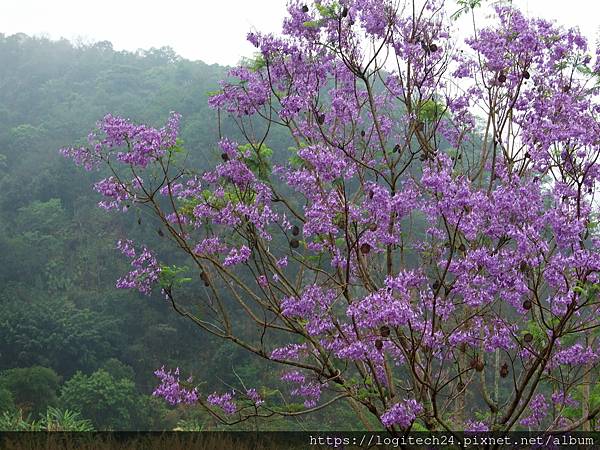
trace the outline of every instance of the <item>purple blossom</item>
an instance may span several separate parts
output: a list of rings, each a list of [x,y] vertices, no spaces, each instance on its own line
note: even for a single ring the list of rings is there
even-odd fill
[[[218,236],[216,236],[211,238],[207,238],[201,241],[194,249],[194,253],[199,254],[205,254],[216,255],[224,253],[226,250],[226,245],[221,242],[221,238]]]
[[[543,420],[547,416],[548,405],[543,394],[537,394],[531,401],[529,405],[530,415],[520,420],[521,424],[530,428],[540,427]]]
[[[247,390],[246,391],[246,396],[253,402],[255,406],[259,406],[265,403],[264,402],[264,401],[256,389],[252,388]]]
[[[381,417],[382,424],[387,427],[391,427],[398,424],[402,429],[406,429],[410,427],[418,415],[422,413],[423,409],[422,405],[413,399],[409,399],[396,403],[385,412]]]
[[[243,263],[250,259],[251,251],[247,246],[243,245],[239,249],[235,248],[232,248],[227,256],[223,261],[224,266],[231,266]]]
[[[474,421],[468,420],[465,424],[465,432],[482,433],[489,432],[489,427],[484,422],[478,421]]]
[[[181,385],[179,377],[179,368],[176,368],[174,372],[170,370],[166,371],[164,366],[154,372],[155,376],[159,378],[160,383],[153,392],[152,396],[164,398],[170,405],[185,404],[193,404],[198,401],[199,395],[196,388],[189,389]],[[192,383],[192,377],[188,378],[187,383]]]
[[[161,268],[155,256],[144,246],[140,253],[136,253],[131,240],[118,241],[117,248],[126,256],[131,259],[131,265],[134,269],[116,282],[116,287],[122,289],[136,289],[143,294],[150,295],[153,286],[159,279]]]
[[[320,398],[322,389],[326,386],[316,381],[308,380],[304,375],[297,371],[292,371],[284,374],[281,378],[284,381],[300,385],[291,390],[291,395],[304,398],[304,406],[307,408],[312,408],[316,406]]]
[[[111,200],[101,201],[98,205],[105,210],[117,209],[121,209],[123,202],[130,199],[131,197],[127,187],[122,184],[113,177],[111,177],[98,181],[94,186],[95,190]],[[122,209],[126,212],[126,207]]]
[[[207,402],[212,405],[219,407],[223,410],[225,414],[230,415],[235,414],[237,410],[237,406],[233,400],[233,396],[235,395],[235,391],[227,392],[219,396],[216,392],[207,396]]]

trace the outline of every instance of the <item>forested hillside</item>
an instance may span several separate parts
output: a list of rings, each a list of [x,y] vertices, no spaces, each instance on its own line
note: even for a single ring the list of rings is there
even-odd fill
[[[167,47],[133,53],[115,51],[108,42],[76,46],[66,40],[54,41],[22,35],[0,37],[0,250],[0,428],[25,428],[46,413],[65,420],[65,410],[78,413],[79,427],[92,426],[96,429],[210,429],[216,425],[202,413],[182,407],[171,409],[150,395],[157,381],[152,372],[163,365],[185,367],[198,380],[206,380],[209,385],[234,386],[237,377],[250,378],[259,386],[265,377],[277,378],[277,374],[230,345],[212,340],[174,313],[158,293],[150,297],[115,289],[115,281],[127,271],[128,264],[115,250],[116,240],[133,235],[142,242],[158,231],[150,218],[106,214],[94,206],[101,198],[90,187],[99,175],[84,173],[60,156],[57,149],[87,139],[82,130],[92,130],[96,121],[108,113],[123,115],[137,122],[162,125],[172,110],[182,114],[182,138],[194,165],[200,169],[220,157],[214,146],[219,136],[216,114],[206,106],[208,93],[219,88],[218,81],[226,76],[226,68],[182,59]],[[279,422],[247,424],[253,428],[310,427],[308,422]],[[310,418],[322,428],[334,420],[331,416]],[[224,122],[224,131],[235,135],[235,124]],[[338,414],[337,425],[351,426]],[[35,425],[42,428],[49,419],[45,419]]]

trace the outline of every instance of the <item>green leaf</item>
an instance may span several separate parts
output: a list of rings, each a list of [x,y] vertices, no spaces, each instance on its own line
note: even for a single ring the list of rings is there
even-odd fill
[[[304,26],[308,28],[317,28],[321,26],[322,22],[319,20],[317,21],[307,21],[303,23]]]
[[[163,265],[165,266],[161,266],[161,270],[159,278],[159,283],[161,287],[170,288],[174,286],[179,286],[185,283],[193,281],[188,277],[181,276],[190,269],[187,266],[181,267],[175,265],[169,266]]]
[[[432,99],[428,99],[418,103],[416,108],[417,110],[417,116],[421,121],[430,122],[434,122],[440,119],[444,113],[445,109],[444,105]]]

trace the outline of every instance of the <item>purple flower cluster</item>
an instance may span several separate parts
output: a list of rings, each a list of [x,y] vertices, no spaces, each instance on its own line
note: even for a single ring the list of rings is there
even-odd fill
[[[133,242],[129,239],[124,241],[118,241],[117,248],[126,256],[132,260],[131,263],[133,270],[128,273],[117,281],[116,287],[122,289],[136,289],[140,292],[147,295],[151,293],[153,285],[158,281],[161,272],[161,268],[155,256],[144,246],[139,254],[135,251]]]
[[[546,416],[548,411],[548,405],[545,398],[543,394],[537,394],[531,401],[529,405],[530,415],[520,420],[520,423],[524,426],[535,429],[541,426],[542,422]]]
[[[322,384],[317,381],[309,380],[304,375],[297,371],[284,373],[280,380],[299,385],[299,386],[291,390],[291,395],[304,398],[304,406],[307,408],[312,408],[316,406],[320,398],[322,389],[326,386],[326,384]]]
[[[237,407],[233,399],[235,391],[227,392],[219,396],[216,392],[207,396],[207,402],[212,405],[219,407],[228,415],[232,415],[236,413]]]
[[[259,406],[265,403],[264,402],[264,401],[260,395],[255,388],[251,388],[246,390],[246,396],[252,401],[255,406]]]
[[[123,202],[129,200],[131,197],[127,187],[123,185],[113,177],[111,177],[98,181],[94,186],[95,190],[104,196],[111,199],[99,202],[99,206],[107,211],[113,209],[119,209],[123,208],[123,212],[127,210],[127,207],[122,206]]]
[[[153,392],[152,396],[163,398],[171,405],[183,404],[193,404],[198,401],[199,395],[196,388],[189,389],[181,385],[179,375],[179,368],[176,368],[174,372],[170,370],[166,371],[164,366],[154,372],[154,374],[159,378],[160,383]],[[186,383],[192,383],[193,379],[189,377]]]
[[[165,154],[167,150],[176,145],[179,128],[180,115],[172,112],[165,126],[159,129],[153,128],[146,125],[137,125],[126,119],[108,114],[97,124],[98,133],[91,133],[88,137],[89,147],[61,149],[62,154],[73,159],[76,164],[84,166],[88,171],[96,167],[100,162],[107,159],[114,154],[120,162],[134,166],[144,168]],[[123,147],[127,147],[127,151],[118,151]]]
[[[381,421],[384,426],[389,427],[396,425],[400,426],[400,428],[405,429],[409,428],[417,417],[418,415],[422,413],[423,409],[422,405],[413,399],[409,399],[396,403],[387,410],[381,417]]]
[[[281,302],[281,312],[284,316],[301,318],[307,321],[306,329],[310,335],[318,335],[332,328],[333,326],[331,319],[326,313],[333,303],[338,294],[333,290],[327,290],[317,285],[312,285],[306,287],[300,297],[286,297]]]
[[[231,266],[243,263],[249,259],[251,255],[251,250],[247,246],[243,245],[239,249],[235,248],[231,249],[229,253],[224,260],[223,264],[226,266]]]

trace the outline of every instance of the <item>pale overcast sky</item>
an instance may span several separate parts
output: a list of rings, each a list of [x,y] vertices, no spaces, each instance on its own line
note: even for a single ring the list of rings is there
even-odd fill
[[[285,13],[286,0],[94,0],[0,0],[0,32],[8,35],[21,32],[31,35],[45,35],[54,39],[62,37],[89,42],[106,40],[111,41],[116,49],[135,50],[139,48],[170,46],[185,58],[213,63],[233,65],[243,56],[252,55],[253,49],[244,39],[249,30],[278,31]],[[600,24],[600,2],[594,0],[513,0],[531,15],[538,15],[569,26],[579,26],[583,33],[594,41],[597,37]]]

